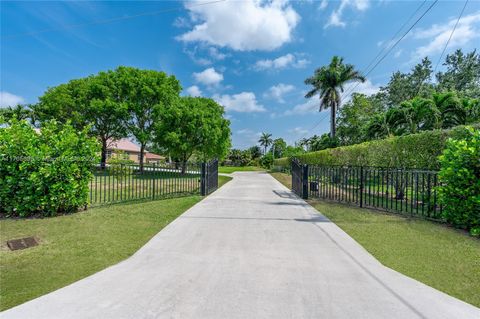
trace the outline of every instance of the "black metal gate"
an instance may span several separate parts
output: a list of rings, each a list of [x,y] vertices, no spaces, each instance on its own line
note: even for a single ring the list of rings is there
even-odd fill
[[[215,191],[218,187],[218,161],[219,160],[215,159],[209,162],[203,163],[202,162],[201,179],[201,195],[205,196]]]
[[[297,159],[293,159],[291,165],[292,185],[292,189],[295,194],[304,199],[308,199],[308,165],[301,164]]]

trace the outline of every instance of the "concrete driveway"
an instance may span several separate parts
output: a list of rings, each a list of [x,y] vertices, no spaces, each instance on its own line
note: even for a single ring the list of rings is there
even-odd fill
[[[223,318],[369,318],[459,318],[480,319],[480,310],[383,266],[343,231],[301,200],[266,173],[248,172],[233,174],[236,178],[192,208],[159,233],[131,258],[66,287],[1,313],[0,318],[83,318]]]

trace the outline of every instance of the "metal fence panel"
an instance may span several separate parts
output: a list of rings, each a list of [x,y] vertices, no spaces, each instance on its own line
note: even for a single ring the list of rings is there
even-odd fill
[[[438,172],[426,170],[371,167],[303,165],[297,160],[293,160],[291,165],[292,179],[292,189],[295,193],[303,198],[316,198],[348,203],[361,207],[377,209],[428,219],[441,220],[441,206],[438,201],[437,189],[439,185]],[[302,186],[305,182],[301,172],[303,168],[308,170],[307,179],[308,184],[307,197],[303,193]]]

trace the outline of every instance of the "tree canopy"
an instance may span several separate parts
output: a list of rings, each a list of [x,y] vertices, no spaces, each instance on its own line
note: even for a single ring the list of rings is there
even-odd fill
[[[231,144],[230,139],[231,132],[229,127],[230,121],[224,118],[224,108],[211,99],[198,97],[180,97],[176,103],[163,106],[161,110],[162,117],[161,121],[156,122],[154,127],[155,143],[164,146],[170,155],[181,160],[185,164],[192,154],[196,153],[202,160],[206,160],[214,158],[221,158],[226,155]]]

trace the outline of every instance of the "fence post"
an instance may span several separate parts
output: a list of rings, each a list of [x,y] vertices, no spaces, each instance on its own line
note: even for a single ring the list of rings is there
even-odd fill
[[[200,191],[202,196],[206,196],[207,194],[206,176],[207,178],[206,169],[206,163],[204,162],[202,162],[201,167],[201,180]]]
[[[304,199],[308,199],[308,164],[304,164],[302,167],[302,198]]]
[[[156,165],[157,164],[153,163],[153,171],[152,176],[153,174],[152,181],[152,200],[156,199],[155,198],[155,183],[156,185],[155,181],[156,173],[155,175],[156,169]]]
[[[364,182],[364,177],[363,166],[360,166],[360,206],[362,209],[363,205],[363,200]]]

